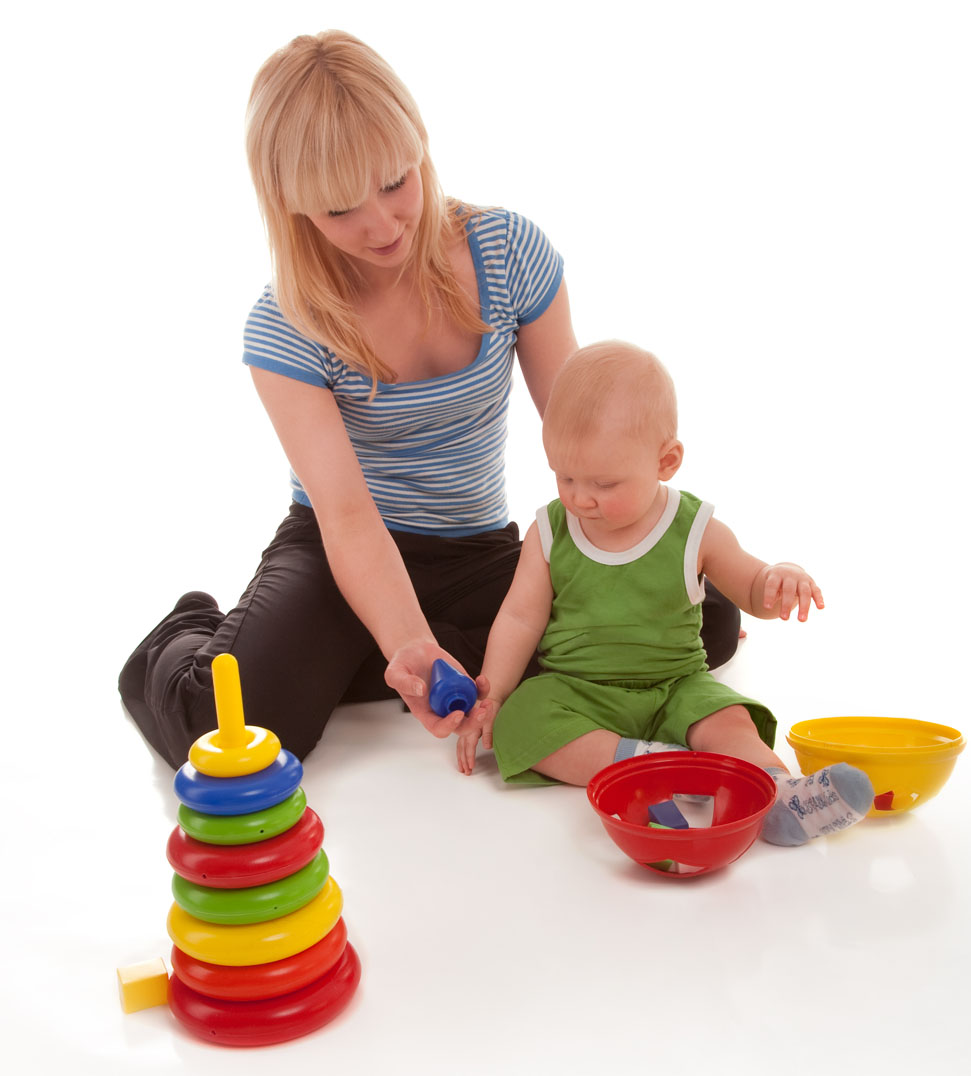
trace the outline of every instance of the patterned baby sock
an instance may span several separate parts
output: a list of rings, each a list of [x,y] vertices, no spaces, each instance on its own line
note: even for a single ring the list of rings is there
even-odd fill
[[[615,762],[645,754],[656,752],[671,751],[687,751],[689,748],[676,744],[670,744],[657,741],[640,740],[629,738],[621,738],[617,747],[614,758]]]
[[[874,790],[869,778],[864,772],[846,763],[838,763],[804,777],[793,777],[777,767],[767,769],[778,786],[778,799],[766,817],[761,834],[761,838],[772,844],[791,846],[803,844],[817,837],[830,834],[849,827],[863,819],[872,804]]]

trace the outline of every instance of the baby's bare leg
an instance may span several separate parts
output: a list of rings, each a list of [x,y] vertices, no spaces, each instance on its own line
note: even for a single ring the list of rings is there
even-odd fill
[[[698,721],[689,728],[687,736],[688,747],[693,750],[724,754],[748,761],[766,770],[777,769],[788,773],[788,769],[779,757],[761,740],[746,708],[741,705],[732,705],[716,712]]]
[[[621,737],[607,730],[595,730],[577,738],[533,765],[533,769],[542,774],[571,785],[586,786],[594,775],[613,761]]]
[[[566,783],[585,786],[596,773],[606,766],[614,762],[650,753],[688,750],[682,745],[663,742],[623,738],[607,730],[598,730],[579,737],[532,767],[536,771]]]

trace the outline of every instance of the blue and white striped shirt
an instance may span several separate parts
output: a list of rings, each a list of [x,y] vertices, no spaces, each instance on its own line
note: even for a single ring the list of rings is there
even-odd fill
[[[456,536],[500,528],[508,522],[504,475],[507,412],[518,327],[536,320],[552,302],[562,279],[562,260],[543,233],[527,219],[504,210],[488,209],[469,223],[469,243],[476,271],[482,319],[491,326],[473,363],[457,372],[425,380],[395,384],[378,383],[376,397],[369,401],[372,380],[346,365],[332,350],[301,335],[283,318],[269,285],[251,312],[245,330],[243,362],[332,390],[376,506],[389,529]],[[295,474],[291,473],[292,498],[307,506],[311,502]]]

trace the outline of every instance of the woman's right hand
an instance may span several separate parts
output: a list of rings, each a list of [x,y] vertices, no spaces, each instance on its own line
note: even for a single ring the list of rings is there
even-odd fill
[[[434,640],[417,639],[403,645],[392,655],[385,673],[385,683],[399,694],[412,713],[426,729],[438,738],[446,738],[456,731],[466,718],[466,714],[460,710],[443,717],[431,710],[429,702],[429,687],[434,660],[441,659],[465,674],[464,669],[458,661],[445,651]]]

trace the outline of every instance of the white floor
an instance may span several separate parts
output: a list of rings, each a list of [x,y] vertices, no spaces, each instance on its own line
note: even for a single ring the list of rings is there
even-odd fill
[[[578,788],[513,790],[502,787],[489,755],[470,779],[454,771],[450,745],[435,741],[391,702],[339,710],[306,765],[304,789],[326,825],[325,848],[345,897],[345,920],[363,963],[363,981],[353,1004],[333,1025],[287,1045],[242,1051],[215,1047],[188,1036],[164,1007],[123,1016],[116,994],[115,967],[170,953],[165,928],[171,874],[163,850],[177,810],[169,770],[154,760],[119,710],[106,667],[99,687],[70,696],[52,675],[53,721],[38,718],[27,743],[12,744],[5,783],[16,824],[7,826],[4,916],[9,928],[2,984],[6,1050],[82,1073],[258,1072],[270,1064],[293,1074],[326,1070],[349,1074],[582,1073],[639,1066],[675,1073],[708,1072],[714,1063],[745,1064],[748,1073],[775,1072],[781,1056],[798,1060],[824,1044],[828,1071],[955,1072],[964,1049],[970,929],[968,923],[971,769],[965,757],[939,797],[904,817],[866,822],[844,835],[793,851],[758,844],[732,867],[706,878],[676,884],[637,868],[614,847]],[[757,623],[725,677],[776,705],[784,731],[794,718],[855,708],[869,694],[876,712],[888,712],[895,691],[886,681],[900,677],[903,697],[919,677],[901,652],[879,657],[890,638],[878,618],[861,626],[834,604],[814,627]],[[902,705],[895,713],[968,723],[933,684],[920,705]],[[844,667],[846,650],[855,652],[850,675]]]
[[[73,1073],[459,1074],[825,1070],[831,1074],[965,1071],[971,954],[971,754],[962,758],[941,796],[913,812],[792,851],[759,844],[727,871],[680,885],[633,867],[607,838],[580,789],[506,790],[487,757],[470,779],[455,772],[451,751],[390,703],[338,711],[306,766],[305,791],[318,814],[364,976],[356,1001],[332,1026],[288,1045],[237,1052],[187,1037],[165,1009],[122,1015],[114,968],[168,953],[169,870],[163,849],[177,809],[169,780],[120,711],[114,679],[130,648],[184,590],[203,588],[232,603],[286,507],[285,465],[238,358],[242,320],[267,278],[266,254],[240,148],[243,105],[257,65],[294,34],[341,25],[375,44],[402,73],[422,105],[446,190],[530,214],[564,253],[579,340],[624,336],[659,351],[678,383],[687,458],[678,483],[707,498],[756,555],[803,562],[821,582],[828,606],[805,625],[746,623],[751,634],[724,676],[778,713],[782,756],[790,724],[818,714],[872,713],[937,720],[971,731],[962,673],[968,661],[965,530],[958,504],[967,484],[969,165],[962,141],[969,86],[968,33],[958,4],[676,5],[602,0],[593,16],[550,20],[549,5],[496,0],[488,12],[449,3],[348,2],[209,5],[172,0],[162,8],[94,2],[18,7],[5,71],[19,166],[5,171],[5,318],[4,501],[4,718],[1,1054],[16,1073],[49,1065]],[[553,491],[522,388],[512,414],[511,514],[523,522]],[[502,56],[503,79],[473,79]]]

